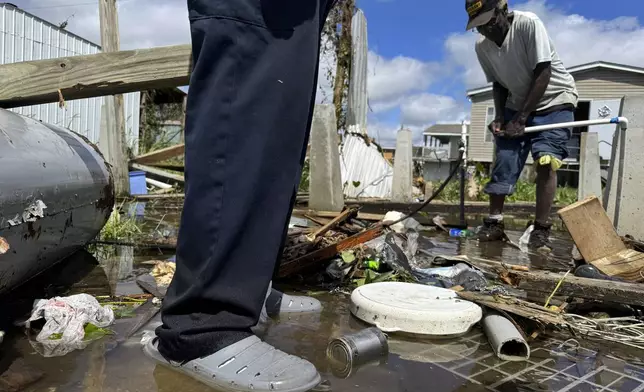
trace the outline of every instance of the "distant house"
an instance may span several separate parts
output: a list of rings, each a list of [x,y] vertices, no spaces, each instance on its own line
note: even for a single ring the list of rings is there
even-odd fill
[[[458,124],[435,124],[426,129],[423,133],[424,142],[422,148],[416,148],[414,152],[414,160],[422,163],[423,171],[423,177],[425,181],[440,181],[446,179],[454,165],[458,165],[459,145],[461,140],[462,126],[459,122]]]
[[[575,121],[620,116],[622,99],[625,95],[639,95],[644,94],[644,68],[630,66],[619,64],[599,61],[567,68],[575,79],[579,95],[579,104],[575,114]],[[493,159],[494,145],[492,135],[486,128],[495,115],[491,84],[483,87],[468,90],[467,95],[472,102],[471,111],[471,124],[469,141],[468,156],[473,161],[485,163],[491,163]],[[580,137],[581,133],[589,131],[598,133],[600,140],[600,152],[604,170],[610,162],[615,125],[597,126],[575,128],[569,146],[570,155],[562,171],[571,173],[565,180],[572,185],[576,185],[579,163]],[[528,164],[533,163],[530,157]]]

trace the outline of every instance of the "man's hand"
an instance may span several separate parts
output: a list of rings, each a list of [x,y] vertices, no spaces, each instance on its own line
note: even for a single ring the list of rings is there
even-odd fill
[[[524,135],[527,118],[522,115],[517,115],[509,122],[505,126],[504,132],[504,136],[512,138],[520,137],[520,136]]]
[[[488,130],[494,134],[494,135],[498,135],[502,133],[502,129],[504,121],[502,118],[495,118],[488,126]]]

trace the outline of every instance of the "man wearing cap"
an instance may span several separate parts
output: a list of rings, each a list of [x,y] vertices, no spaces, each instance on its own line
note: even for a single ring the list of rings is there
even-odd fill
[[[484,191],[490,195],[490,213],[478,235],[479,241],[495,241],[505,239],[503,219],[503,209],[506,196],[513,193],[529,153],[531,153],[537,169],[537,186],[535,224],[528,245],[534,249],[550,249],[549,237],[551,224],[549,217],[557,186],[557,171],[568,154],[566,146],[571,136],[572,128],[560,128],[534,133],[524,133],[526,127],[574,121],[574,111],[577,105],[578,97],[574,79],[563,65],[542,21],[533,13],[518,11],[508,12],[507,0],[466,0],[466,7],[469,17],[467,30],[476,29],[482,36],[476,43],[476,54],[488,82],[493,84],[495,118],[488,126],[488,130],[494,134],[496,156],[491,178]]]

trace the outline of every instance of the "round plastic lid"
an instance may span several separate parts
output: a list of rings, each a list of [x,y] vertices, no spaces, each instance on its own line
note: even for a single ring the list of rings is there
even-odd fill
[[[351,296],[351,303],[350,310],[353,315],[365,322],[374,325],[385,332],[399,332],[422,335],[450,337],[465,334],[482,318],[482,309],[474,303],[460,299],[453,290],[418,284],[397,282],[384,282],[364,285],[354,290]]]

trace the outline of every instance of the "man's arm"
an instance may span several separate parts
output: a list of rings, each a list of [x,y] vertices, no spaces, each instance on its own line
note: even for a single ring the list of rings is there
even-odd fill
[[[544,26],[540,19],[535,17],[520,24],[518,30],[522,32],[523,37],[527,50],[527,59],[529,64],[533,66],[533,75],[529,90],[523,103],[512,121],[507,124],[505,132],[508,136],[518,136],[524,133],[527,120],[531,113],[535,111],[548,86],[551,76],[552,49],[550,45],[550,39]]]
[[[543,96],[549,84],[551,76],[551,62],[543,62],[538,64],[534,70],[531,85],[525,100],[516,116],[516,120],[524,124],[527,120],[530,114],[536,110],[539,102]]]
[[[495,119],[499,119],[504,120],[504,115],[507,99],[509,95],[509,91],[503,86],[497,82],[493,82],[493,95],[495,110]]]

